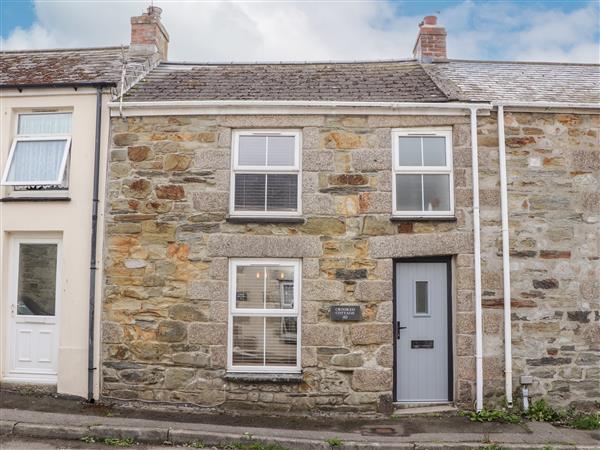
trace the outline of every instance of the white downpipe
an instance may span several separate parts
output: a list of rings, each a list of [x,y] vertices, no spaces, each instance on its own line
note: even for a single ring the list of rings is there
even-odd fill
[[[474,267],[475,287],[475,314],[476,378],[476,410],[480,412],[483,408],[483,335],[482,314],[481,291],[481,254],[480,231],[479,183],[477,129],[477,108],[470,108],[471,130],[472,170],[473,212]]]
[[[499,168],[501,199],[502,244],[503,260],[504,324],[505,362],[505,395],[508,408],[512,408],[513,403],[512,390],[512,341],[511,318],[511,288],[510,265],[509,231],[508,210],[507,176],[506,163],[504,119],[504,108],[499,104],[497,113],[498,119],[499,159]]]

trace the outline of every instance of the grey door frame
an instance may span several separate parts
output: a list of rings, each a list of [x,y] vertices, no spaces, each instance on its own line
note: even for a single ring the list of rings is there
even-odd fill
[[[393,259],[393,337],[394,341],[393,350],[393,398],[395,403],[397,400],[397,378],[398,376],[397,345],[399,330],[399,323],[397,315],[397,283],[396,268],[399,263],[445,263],[447,276],[447,307],[448,363],[448,401],[452,403],[454,390],[453,347],[453,329],[452,325],[453,321],[452,294],[452,256],[436,256],[434,257],[423,257],[401,258]]]

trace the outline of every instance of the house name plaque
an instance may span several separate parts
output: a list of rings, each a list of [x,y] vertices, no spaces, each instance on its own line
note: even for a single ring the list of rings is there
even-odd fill
[[[358,305],[333,305],[330,309],[330,320],[335,321],[358,321],[362,320],[362,316],[361,307]]]

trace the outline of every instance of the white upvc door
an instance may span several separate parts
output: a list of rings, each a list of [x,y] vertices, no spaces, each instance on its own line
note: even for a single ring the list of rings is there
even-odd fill
[[[9,301],[7,352],[6,370],[3,381],[48,384],[55,384],[57,380],[58,360],[58,323],[61,287],[61,240],[54,238],[15,237],[11,243]]]

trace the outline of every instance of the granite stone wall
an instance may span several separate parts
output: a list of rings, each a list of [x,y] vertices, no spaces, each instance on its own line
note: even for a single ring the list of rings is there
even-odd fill
[[[534,382],[529,391],[536,397],[544,397],[557,407],[600,408],[600,115],[507,113],[505,117],[512,289],[513,378],[515,390],[520,389],[519,375],[532,375]],[[481,160],[483,306],[484,310],[484,343],[486,392],[500,400],[504,387],[502,256],[501,226],[499,213],[498,144],[496,116],[479,119],[479,141]]]
[[[102,385],[104,397],[193,403],[204,406],[298,412],[309,409],[360,412],[391,412],[393,376],[393,319],[392,258],[453,254],[453,295],[455,400],[462,405],[472,405],[475,379],[470,137],[468,117],[422,116],[313,116],[182,116],[112,119],[107,210]],[[598,370],[600,323],[598,260],[599,178],[598,122],[595,116],[562,116],[513,113],[506,117],[513,280],[513,316],[515,379],[523,372],[535,376],[534,391],[563,405],[586,398],[600,400]],[[277,383],[226,379],[228,257],[302,258],[302,382]],[[228,219],[231,136],[232,129],[297,128],[302,134],[302,198],[304,223],[234,223]],[[452,126],[456,221],[391,221],[391,129],[414,126]],[[479,118],[481,183],[486,396],[497,399],[503,391],[502,276],[496,117]],[[332,304],[356,304],[362,307],[362,322],[331,322],[327,313]]]

